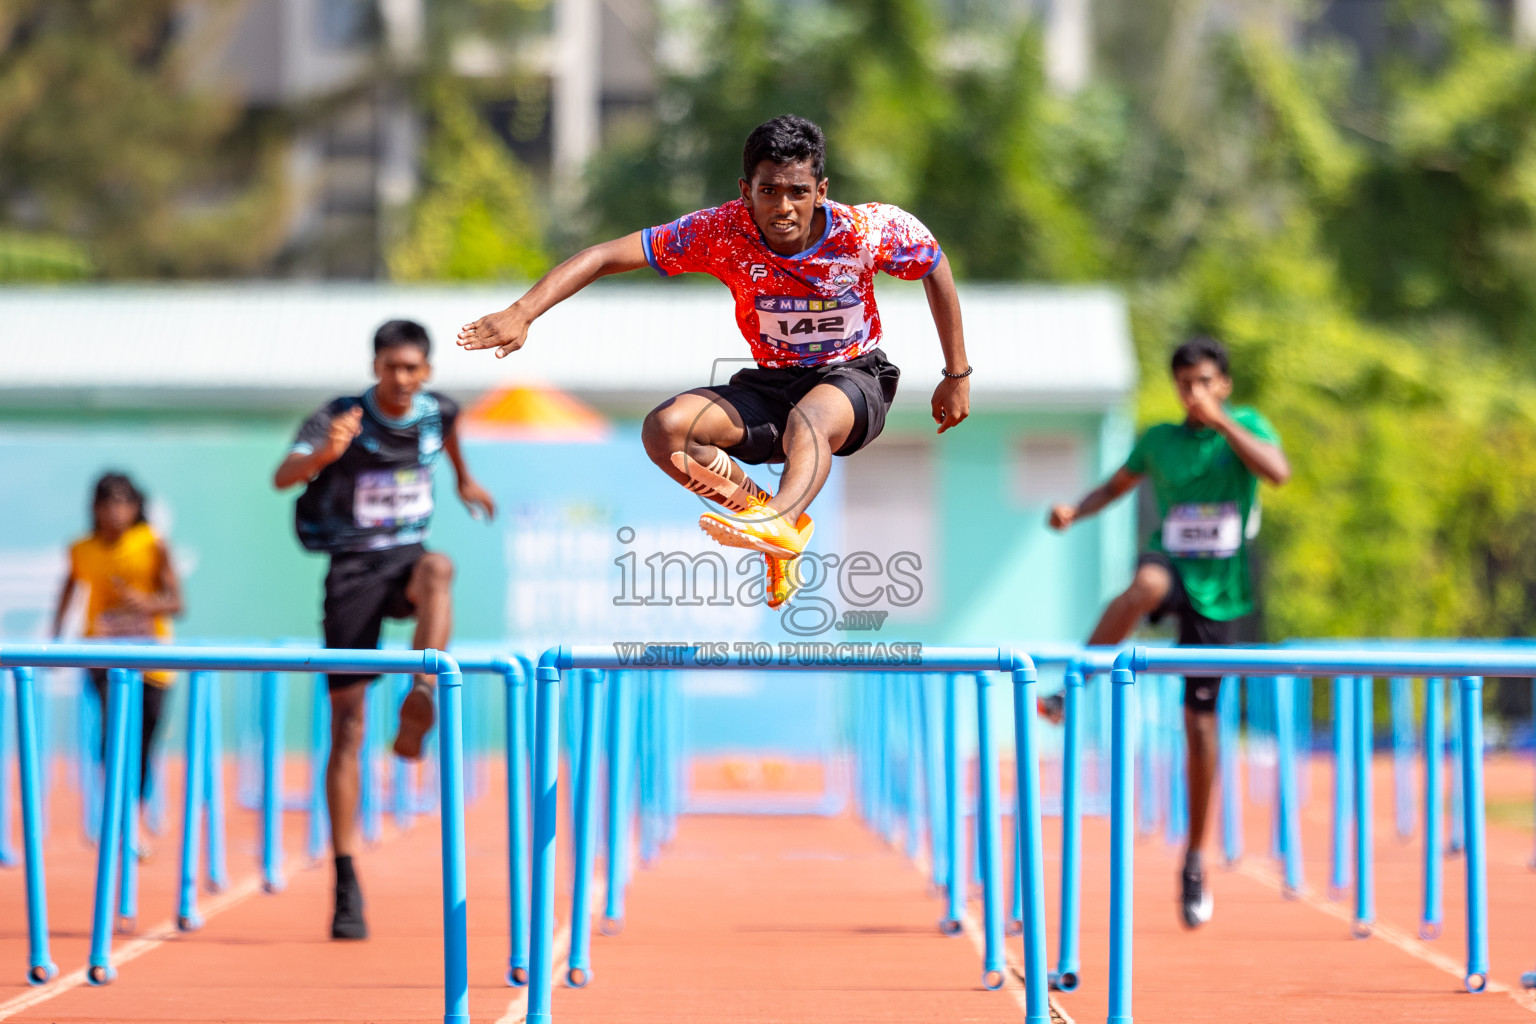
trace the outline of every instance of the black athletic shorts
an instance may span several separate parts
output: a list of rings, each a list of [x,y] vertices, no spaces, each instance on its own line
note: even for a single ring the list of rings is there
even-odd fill
[[[1171,578],[1171,586],[1163,601],[1148,617],[1154,625],[1170,614],[1178,617],[1178,643],[1183,646],[1229,646],[1235,642],[1237,621],[1214,620],[1202,615],[1191,606],[1179,572],[1168,556],[1158,552],[1146,552],[1138,560],[1138,567],[1149,564],[1157,564],[1168,570]],[[1184,704],[1187,709],[1199,713],[1214,713],[1222,677],[1185,676]]]
[[[417,614],[415,607],[405,594],[414,566],[427,552],[420,543],[373,551],[336,553],[332,555],[324,586],[324,638],[326,647],[336,649],[377,649],[384,618],[407,619]],[[334,690],[372,681],[378,674],[331,673],[328,686]]]
[[[707,389],[735,407],[743,422],[746,435],[741,443],[725,451],[745,464],[778,463],[784,461],[783,438],[793,407],[818,384],[829,383],[846,393],[855,412],[855,423],[844,445],[834,455],[847,456],[872,442],[883,430],[887,413],[896,393],[900,372],[879,348],[842,363],[812,367],[740,369],[727,384]]]

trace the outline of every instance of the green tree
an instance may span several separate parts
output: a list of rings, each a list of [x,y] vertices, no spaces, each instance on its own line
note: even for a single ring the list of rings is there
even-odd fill
[[[217,93],[194,87],[189,69],[198,49],[212,42],[180,27],[182,5],[171,0],[13,0],[0,10],[0,228],[34,237],[46,246],[83,247],[85,255],[65,261],[110,277],[156,277],[240,273],[262,266],[282,241],[284,204],[279,139]],[[56,273],[35,260],[17,266],[33,266],[45,277]]]
[[[408,213],[408,227],[386,254],[390,277],[401,281],[533,279],[547,269],[549,261],[542,247],[540,222],[533,204],[534,189],[530,177],[490,129],[459,88],[442,81],[432,89],[430,141],[426,152],[424,189]]]
[[[741,138],[762,118],[792,110],[827,126],[833,195],[845,201],[887,200],[902,203],[933,227],[962,277],[999,280],[1114,280],[1129,293],[1143,377],[1139,414],[1145,423],[1179,416],[1165,362],[1176,343],[1198,330],[1221,336],[1233,350],[1240,400],[1260,405],[1276,422],[1294,459],[1292,483],[1266,494],[1263,575],[1267,635],[1501,635],[1536,631],[1536,192],[1536,54],[1514,46],[1478,0],[1398,0],[1384,57],[1370,57],[1339,38],[1285,26],[1288,9],[1232,10],[1237,20],[1203,27],[1198,4],[1109,0],[1095,6],[1105,63],[1095,84],[1068,98],[1045,88],[1037,29],[997,19],[943,22],[931,0],[818,0],[792,5],[729,0],[707,22],[700,66],[667,82],[666,117],[601,154],[591,174],[597,234],[618,234],[733,195]]]

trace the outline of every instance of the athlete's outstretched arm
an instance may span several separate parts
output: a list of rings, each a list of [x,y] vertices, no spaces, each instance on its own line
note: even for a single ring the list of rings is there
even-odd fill
[[[482,513],[487,520],[494,519],[496,509],[494,499],[471,475],[463,455],[455,425],[447,431],[444,440],[444,448],[455,470],[459,497],[474,518],[479,518]]]
[[[946,255],[941,255],[938,265],[924,280],[925,290],[944,356],[945,369],[952,374],[964,373],[969,366],[965,351],[960,306],[952,272]],[[966,419],[969,413],[969,378],[943,377],[936,388],[931,401],[931,412],[940,434]]]
[[[553,268],[522,297],[505,310],[490,314],[464,326],[458,334],[458,345],[471,350],[495,348],[497,358],[505,357],[523,347],[530,324],[548,310],[604,276],[636,270],[647,265],[641,231],[585,249]]]
[[[1091,516],[1136,487],[1143,476],[1122,467],[1107,481],[1087,494],[1077,505],[1058,505],[1053,507],[1049,519],[1049,525],[1055,530],[1064,530],[1077,520]]]

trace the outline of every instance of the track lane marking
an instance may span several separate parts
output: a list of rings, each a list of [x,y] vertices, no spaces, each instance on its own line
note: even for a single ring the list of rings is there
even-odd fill
[[[1008,991],[1024,1014],[1028,1015],[1027,995],[1024,989],[1025,969],[1021,959],[1015,959],[1008,954],[1008,944],[1005,937],[1004,948],[1005,962],[1009,970],[1004,971],[1004,988]],[[961,921],[963,931],[971,942],[985,966],[985,937],[968,908]],[[921,853],[915,858],[909,858],[892,844],[887,844],[911,864],[925,883],[931,883],[931,863],[926,854]],[[1076,1024],[1074,1019],[1048,990],[1047,1009],[1052,1020],[1061,1024]]]
[[[1372,924],[1372,938],[1378,938],[1402,952],[1444,972],[1464,983],[1466,976],[1465,965],[1444,954],[1427,947],[1421,939],[1379,920]],[[1294,900],[1348,925],[1353,924],[1353,917],[1344,907],[1321,897],[1309,889],[1303,889]],[[1283,884],[1278,872],[1253,865],[1244,859],[1235,869],[1237,873],[1278,890]],[[1507,994],[1517,1005],[1536,1013],[1536,1000],[1522,991],[1513,990],[1489,977],[1485,992]]]
[[[83,967],[33,990],[18,996],[0,1005],[0,1021],[6,1020],[24,1011],[88,983],[87,967]],[[148,934],[112,949],[110,964],[117,968],[170,942],[187,937],[190,933],[183,933],[177,927],[175,917],[158,924]],[[229,890],[212,898],[199,908],[204,923],[261,891],[261,876],[255,874]]]

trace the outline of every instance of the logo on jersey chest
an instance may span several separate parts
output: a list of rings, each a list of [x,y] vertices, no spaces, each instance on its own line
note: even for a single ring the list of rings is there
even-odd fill
[[[761,263],[752,263],[749,268],[749,275],[752,281],[756,282],[765,278],[768,274],[768,269],[766,265]]]

